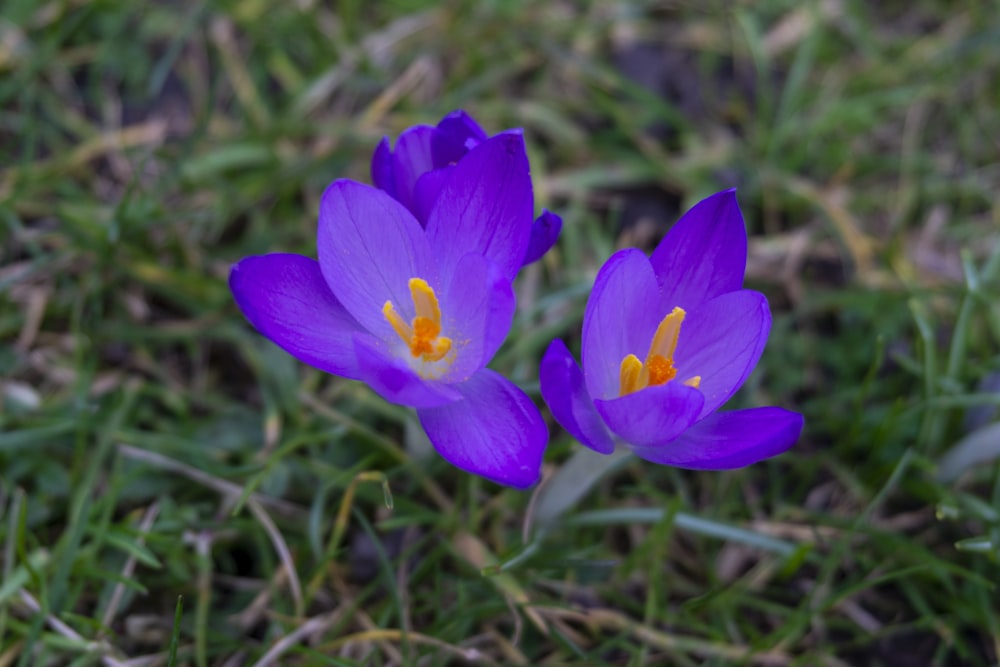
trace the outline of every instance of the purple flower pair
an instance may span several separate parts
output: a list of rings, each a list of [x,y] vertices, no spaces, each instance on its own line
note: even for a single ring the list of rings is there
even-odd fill
[[[547,211],[533,221],[533,194],[522,133],[513,130],[489,137],[465,112],[455,111],[437,125],[412,127],[400,136],[394,152],[383,139],[371,160],[375,188],[344,179],[333,182],[322,196],[317,242],[319,261],[299,255],[275,254],[245,258],[233,267],[229,285],[241,310],[260,332],[295,357],[325,372],[363,381],[388,401],[414,408],[433,446],[453,465],[501,484],[524,489],[538,481],[548,431],[536,406],[515,384],[486,367],[504,340],[516,310],[512,283],[522,265],[542,257],[558,237],[562,220]],[[725,192],[703,201],[682,218],[649,259],[635,249],[617,252],[600,271],[584,319],[582,372],[561,340],[552,342],[541,364],[541,390],[557,422],[588,447],[609,454],[620,440],[646,460],[691,468],[732,468],[752,463],[790,448],[802,428],[801,416],[773,407],[716,414],[716,410],[738,389],[759,360],[771,323],[764,296],[741,289],[746,259],[746,235],[733,192]]]

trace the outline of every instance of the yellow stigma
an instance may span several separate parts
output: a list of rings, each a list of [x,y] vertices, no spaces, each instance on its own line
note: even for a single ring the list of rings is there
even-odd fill
[[[383,307],[383,315],[398,335],[408,346],[413,357],[417,357],[430,362],[439,361],[448,354],[452,346],[452,340],[441,335],[441,312],[437,298],[433,290],[424,279],[411,278],[408,283],[415,312],[412,323],[407,323],[396,311],[391,301],[386,301]]]
[[[677,373],[673,360],[679,338],[681,326],[686,314],[680,307],[676,307],[659,323],[651,343],[644,363],[634,354],[627,355],[622,361],[620,367],[620,397],[650,386],[662,385],[674,379]],[[701,376],[694,376],[682,382],[688,387],[699,388],[701,380]]]

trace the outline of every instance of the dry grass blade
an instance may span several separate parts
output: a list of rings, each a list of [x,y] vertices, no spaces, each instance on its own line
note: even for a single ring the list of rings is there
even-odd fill
[[[258,501],[252,498],[247,498],[247,505],[251,512],[260,523],[269,537],[282,562],[283,570],[287,575],[290,591],[292,595],[297,617],[302,617],[305,612],[305,607],[301,585],[298,576],[294,559],[280,531]]]
[[[100,654],[100,661],[107,667],[125,667],[125,663],[111,655],[116,650],[106,641],[95,641],[87,640],[61,620],[51,615],[46,615],[45,619],[47,624],[56,632],[66,638],[78,643],[87,645],[92,652]],[[19,593],[21,601],[34,613],[41,613],[41,608],[37,600],[29,593],[22,589]]]
[[[398,643],[407,642],[435,647],[457,658],[479,664],[496,665],[499,664],[477,649],[473,648],[464,648],[453,645],[433,637],[418,633],[410,633],[396,629],[377,629],[351,634],[326,643],[319,647],[319,650],[330,652],[350,644],[383,641],[390,641]]]
[[[257,662],[253,663],[253,667],[266,667],[281,664],[279,661],[286,652],[302,640],[321,634],[338,621],[343,614],[343,610],[339,608],[332,612],[319,616],[311,618],[307,620],[290,633],[280,638]]]
[[[615,633],[626,632],[637,641],[659,650],[689,654],[705,658],[720,659],[743,662],[768,667],[783,667],[792,663],[795,656],[778,650],[756,651],[747,647],[717,643],[684,636],[679,636],[660,631],[640,623],[620,612],[608,609],[594,609],[583,612],[566,609],[536,607],[535,609],[541,616],[570,620],[594,628]]]
[[[119,582],[115,587],[102,618],[102,626],[109,629],[118,612],[118,608],[126,590],[125,583]],[[145,538],[151,529],[160,511],[158,503],[154,503],[146,509],[138,528],[139,534],[136,539],[136,543],[141,546],[145,543]],[[134,555],[130,555],[126,561],[121,573],[123,579],[131,578],[136,567],[137,559]]]
[[[196,468],[157,453],[141,449],[124,443],[118,445],[118,450],[123,456],[149,464],[159,468],[173,471],[216,491],[224,496],[231,502],[237,502],[242,496],[244,491],[242,487],[210,475]],[[306,510],[290,502],[257,493],[253,493],[248,496],[262,507],[266,507],[289,519],[302,520],[306,518]]]

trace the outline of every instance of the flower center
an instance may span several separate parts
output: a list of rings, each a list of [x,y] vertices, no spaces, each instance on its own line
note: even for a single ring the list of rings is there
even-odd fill
[[[650,386],[662,385],[675,378],[677,372],[673,362],[673,357],[679,338],[681,326],[686,314],[680,307],[675,307],[660,323],[653,337],[645,362],[641,361],[635,354],[629,354],[623,359],[620,366],[620,397]],[[701,376],[694,376],[682,382],[687,386],[699,388]]]
[[[430,362],[440,361],[452,348],[452,340],[441,335],[441,313],[438,301],[434,291],[425,280],[418,278],[411,278],[408,283],[416,315],[409,324],[395,310],[391,301],[386,301],[382,310],[384,316],[398,335],[408,346],[412,356]]]

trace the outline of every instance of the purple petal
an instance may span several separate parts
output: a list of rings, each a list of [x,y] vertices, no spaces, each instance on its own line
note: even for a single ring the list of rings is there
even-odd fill
[[[240,309],[258,331],[294,357],[325,372],[353,379],[360,377],[351,342],[353,335],[362,329],[329,290],[316,260],[295,254],[272,254],[245,258],[232,267],[229,279],[230,288]]]
[[[425,236],[419,224],[401,204],[380,190],[348,180],[337,180],[326,189],[321,202],[317,243],[320,266],[330,288],[350,314],[370,332],[385,340],[396,339],[396,334],[383,316],[383,305],[389,300],[407,321],[415,315],[408,284],[411,277],[423,278],[439,294],[438,274]]]
[[[556,242],[562,229],[562,218],[558,215],[543,209],[542,214],[537,218],[532,225],[528,248],[523,261],[523,266],[539,260]]]
[[[444,458],[457,467],[500,484],[522,489],[530,487],[538,481],[548,435],[546,426],[537,408],[526,394],[504,377],[485,368],[465,382],[454,386],[464,396],[465,400],[436,408],[418,410],[418,416],[431,442]]]
[[[763,351],[771,325],[771,317],[766,299],[762,294],[748,290],[742,290],[717,297],[690,312],[683,322],[674,359],[678,380],[685,380],[693,376],[701,376],[699,390],[706,396],[701,417],[717,410],[740,387],[755,367]]]
[[[722,294],[740,289],[743,283],[747,254],[747,240],[744,222],[733,189],[711,196],[698,203],[680,218],[651,255],[650,260],[663,293],[661,310],[668,313],[676,305],[689,311],[701,303]]]
[[[590,396],[609,400],[619,395],[620,385],[620,363],[630,353],[644,360],[659,321],[666,314],[659,311],[658,289],[651,265],[644,253],[635,249],[626,249],[613,254],[599,271],[585,311],[583,323],[582,358],[585,377]]]
[[[539,371],[541,394],[556,421],[580,443],[602,454],[611,454],[614,450],[614,444],[603,421],[595,408],[593,400],[587,390],[582,372],[564,343],[557,339],[551,342],[541,362]]]
[[[775,407],[763,407],[715,414],[696,424],[673,442],[657,448],[634,448],[634,452],[640,457],[652,462],[684,468],[704,470],[716,470],[740,468],[787,451],[799,438],[804,422],[802,415]]]
[[[436,167],[442,167],[452,163],[457,163],[468,151],[472,147],[487,140],[487,134],[464,110],[456,110],[445,116],[438,124],[431,143],[433,160]]]
[[[396,190],[394,172],[394,159],[388,137],[384,137],[377,146],[373,154],[371,165],[371,172],[372,180],[375,186],[383,190],[393,197],[398,199],[398,195]]]
[[[414,188],[411,210],[422,225],[426,225],[427,220],[445,184],[451,176],[454,170],[454,165],[450,165],[426,172],[418,179]]]
[[[470,254],[460,260],[444,294],[441,299],[442,317],[442,334],[452,339],[456,358],[445,379],[449,382],[459,382],[467,379],[486,365],[492,358],[506,337],[512,323],[516,306],[516,299],[512,284],[495,264],[482,256]]]
[[[527,248],[531,228],[533,201],[529,169],[523,138],[519,133],[507,132],[491,138],[470,151],[455,167],[429,216],[426,227],[429,240],[442,264],[442,272],[448,274],[463,256],[470,253],[484,255],[497,264],[511,281],[516,276]]]
[[[598,400],[594,402],[600,415],[611,430],[629,444],[638,447],[657,447],[675,439],[695,422],[700,414],[704,399],[700,391],[677,382],[669,382],[662,385],[652,386],[612,400]]]
[[[442,382],[422,378],[407,364],[402,355],[408,352],[401,342],[398,349],[392,347],[372,336],[364,334],[356,334],[353,339],[353,349],[357,359],[360,372],[360,379],[367,383],[377,393],[389,402],[416,408],[428,408],[442,406],[459,400],[463,397],[459,392]]]
[[[413,210],[413,195],[415,186],[420,176],[435,167],[431,150],[431,140],[435,129],[425,125],[419,125],[410,128],[403,132],[398,139],[395,147],[393,165],[393,177],[395,188],[393,196],[407,208]]]

